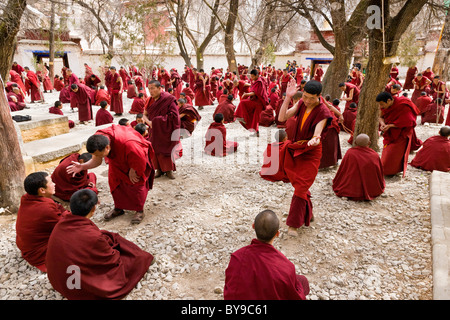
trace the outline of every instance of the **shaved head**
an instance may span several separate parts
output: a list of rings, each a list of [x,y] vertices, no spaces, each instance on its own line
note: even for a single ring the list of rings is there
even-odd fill
[[[439,133],[441,136],[446,137],[448,138],[450,135],[450,126],[444,126],[440,129]]]
[[[355,141],[356,146],[367,147],[370,145],[370,139],[368,135],[366,134],[360,134],[356,137]]]
[[[254,222],[254,228],[256,233],[257,239],[264,242],[268,242],[272,240],[278,232],[279,228],[279,220],[275,213],[271,210],[264,210],[257,215]]]

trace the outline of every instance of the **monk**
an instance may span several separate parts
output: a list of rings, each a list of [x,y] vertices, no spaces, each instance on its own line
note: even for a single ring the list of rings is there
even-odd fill
[[[407,70],[405,80],[403,87],[406,90],[414,89],[413,79],[415,78],[417,73],[418,73],[418,69],[417,66],[409,66],[409,68]]]
[[[278,181],[289,182],[285,173],[283,169],[284,158],[286,143],[288,139],[287,133],[282,129],[281,129],[276,132],[275,137],[275,142],[268,144],[268,145],[263,155],[264,158],[262,167],[259,173],[262,178],[269,181],[274,182]]]
[[[136,211],[131,221],[132,224],[138,224],[142,222],[144,218],[144,206],[149,190],[153,188],[154,168],[151,159],[153,153],[153,149],[151,143],[142,137],[139,133],[129,126],[123,126],[114,124],[107,128],[99,130],[87,140],[86,147],[87,151],[92,154],[92,159],[84,163],[74,161],[71,166],[67,166],[67,172],[74,175],[82,171],[95,168],[102,164],[103,158],[105,158],[109,166],[108,175],[108,181],[110,189],[114,202],[114,209],[107,213],[103,218],[107,221],[124,214],[126,210]]]
[[[195,95],[192,89],[191,88],[189,83],[186,83],[185,86],[185,88],[183,88],[182,92],[186,94],[185,95],[191,99],[191,101],[194,101]]]
[[[98,200],[96,193],[91,190],[85,189],[74,193],[70,200],[70,206],[72,214],[65,217],[56,225],[49,240],[46,261],[48,268],[48,279],[55,290],[69,300],[92,300],[121,299],[131,292],[155,261],[153,256],[118,234],[104,230],[100,230],[90,219],[94,214]]]
[[[40,86],[41,86],[41,84],[35,72],[31,71],[28,67],[25,67],[24,69],[26,73],[25,78],[25,85],[29,94],[31,99],[31,103],[40,102],[44,101]]]
[[[75,94],[74,93],[71,89],[71,86],[74,84],[78,85],[79,84],[80,84],[79,78],[75,75],[71,69],[68,68],[65,70],[67,78],[68,86],[70,97],[70,105],[72,110],[78,107],[77,104],[77,99],[75,98],[73,98]]]
[[[426,106],[426,107],[421,113],[421,123],[437,123],[442,124],[444,121],[444,114],[445,108],[444,106],[441,98],[437,98],[434,102],[432,102]]]
[[[428,171],[434,171],[434,170],[446,172],[450,172],[450,126],[444,126],[439,129],[439,134],[431,137],[424,141],[423,146],[420,148],[411,162],[410,165],[417,168]]]
[[[58,76],[57,74],[54,79],[54,87],[56,91],[60,92],[64,87],[64,80],[63,78]]]
[[[19,87],[21,91],[25,94],[27,90],[26,89],[25,84],[23,83],[21,74],[19,74],[15,71],[14,70],[10,70],[10,74],[9,72],[10,77],[10,81],[16,83]]]
[[[226,129],[224,125],[224,118],[222,114],[219,113],[214,116],[214,122],[210,124],[206,132],[205,136],[206,144],[204,149],[205,153],[212,156],[216,156],[223,157],[235,152],[238,147],[238,142],[228,141],[226,139]]]
[[[257,215],[252,226],[256,234],[256,239],[252,240],[250,245],[244,247],[232,253],[228,266],[225,273],[224,300],[306,300],[306,297],[309,293],[309,282],[305,276],[296,274],[295,267],[284,255],[273,246],[273,242],[280,235],[279,226],[279,220],[276,214],[270,210],[264,210]]]
[[[403,176],[406,175],[408,156],[410,152],[413,139],[415,135],[416,118],[419,112],[416,106],[412,103],[410,99],[403,97],[393,97],[387,92],[382,92],[375,98],[381,109],[381,114],[379,120],[380,130],[383,137],[383,143],[384,147],[382,153],[381,160],[382,162],[384,175],[391,176],[403,171]]]
[[[175,150],[179,143],[181,123],[177,103],[174,96],[162,90],[161,85],[158,80],[151,80],[148,87],[151,96],[146,101],[144,113],[144,121],[149,127],[149,132],[151,143],[154,149],[154,153],[152,157],[153,164],[156,170],[155,177],[159,177],[164,174],[170,179],[175,179],[173,172],[176,171],[175,158]]]
[[[111,111],[115,112],[115,115],[120,116],[123,114],[123,100],[122,96],[123,90],[123,84],[122,79],[114,66],[110,66],[111,76]]]
[[[421,92],[425,92],[428,94],[430,90],[429,85],[430,85],[432,81],[428,78],[424,76],[423,75],[422,73],[418,73],[416,77],[412,81],[414,85],[414,90],[411,98],[412,102],[416,104],[416,101],[421,94]]]
[[[131,114],[142,114],[144,113],[145,101],[146,101],[142,92],[140,92],[137,97],[134,98],[132,103],[131,108],[129,112]]]
[[[255,132],[255,136],[259,136],[259,124],[261,113],[269,103],[266,83],[259,75],[258,69],[253,69],[250,73],[250,75],[252,82],[249,92],[242,95],[242,99],[239,104],[236,110],[235,115],[236,119],[240,122],[242,126],[248,130]]]
[[[337,165],[338,161],[343,158],[342,157],[339,135],[341,129],[340,128],[339,124],[344,121],[344,117],[340,112],[339,106],[340,100],[336,98],[331,104],[330,102],[331,98],[328,94],[323,101],[330,111],[333,116],[333,120],[323,136],[322,141],[322,155],[319,167],[319,169],[326,168]]]
[[[101,101],[105,101],[109,104],[111,103],[111,99],[110,95],[104,86],[100,86],[99,89],[96,94],[95,101],[95,105],[100,105]]]
[[[359,101],[360,90],[354,85],[348,82],[344,83],[344,82],[339,84],[339,87],[345,95],[346,96],[340,100],[346,101],[346,104],[344,110],[348,109],[351,103],[355,103],[357,106]]]
[[[203,69],[200,69],[199,72],[194,71],[195,87],[194,86],[195,97],[194,101],[199,110],[203,109],[205,105],[212,105],[212,100],[209,80],[209,76],[205,73]]]
[[[291,80],[286,91],[286,97],[281,107],[279,118],[280,121],[288,121],[286,130],[289,138],[286,149],[283,167],[289,180],[295,189],[286,223],[288,226],[288,235],[296,237],[297,231],[302,225],[309,226],[312,218],[313,218],[311,196],[309,189],[313,184],[319,168],[322,152],[321,136],[323,131],[329,126],[332,120],[332,115],[321,99],[322,86],[320,82],[313,80],[309,81],[305,86],[302,98],[292,107],[288,109],[291,99],[297,92],[297,88],[295,80]],[[291,122],[289,118],[293,118]]]
[[[49,113],[61,115],[65,115],[64,114],[62,111],[62,106],[63,108],[62,102],[58,100],[59,101],[55,101],[54,106],[49,108]],[[70,120],[68,120],[68,124],[70,129],[75,127],[75,125],[74,121]]]
[[[435,75],[430,85],[430,94],[435,101],[438,98],[440,98],[442,103],[447,99],[449,99],[450,96],[448,88],[447,89],[446,84],[444,81],[440,80],[440,76],[436,75]]]
[[[332,185],[335,194],[339,197],[346,197],[351,200],[359,201],[366,200],[372,200],[382,194],[385,188],[385,182],[381,160],[377,152],[369,148],[371,142],[369,136],[365,134],[359,134],[355,139],[355,146],[347,150],[337,172]]]
[[[91,89],[85,85],[79,83],[79,84],[71,84],[71,90],[73,94],[70,101],[75,100],[78,107],[78,114],[80,123],[84,123],[93,119],[92,103],[91,99],[92,99]]]
[[[172,68],[170,71],[170,78],[169,82],[173,89],[173,91],[174,95],[177,100],[180,99],[180,94],[182,91],[183,82],[181,79],[181,77],[175,68]]]
[[[55,196],[64,201],[69,201],[72,194],[81,189],[90,189],[98,194],[98,191],[96,187],[96,183],[97,179],[95,173],[89,173],[86,171],[82,171],[74,176],[67,173],[67,167],[74,162],[84,163],[92,159],[92,155],[88,153],[78,154],[80,153],[74,153],[64,158],[63,158],[53,172],[51,176],[52,181],[56,184],[55,189]]]
[[[97,91],[99,86],[101,82],[101,80],[98,76],[94,74],[90,74],[89,76],[85,78],[85,84],[92,89]]]
[[[425,112],[426,109],[429,104],[432,103],[433,99],[424,91],[422,93],[421,91],[420,98],[419,96],[416,100],[415,106],[416,105],[420,112],[420,115]],[[425,122],[421,121],[422,124]]]
[[[202,117],[195,108],[191,105],[187,104],[186,100],[182,98],[178,99],[178,110],[180,117],[180,123],[181,129],[183,129],[181,133],[183,137],[187,137],[191,136],[195,128]]]
[[[69,214],[61,205],[55,202],[52,198],[55,192],[55,186],[49,174],[45,172],[36,172],[28,175],[24,181],[24,186],[26,193],[21,198],[20,206],[17,214],[16,227],[16,243],[21,252],[23,258],[31,265],[37,268],[43,272],[47,272],[45,261],[48,241],[54,227],[62,216]]]
[[[318,65],[315,70],[314,75],[314,80],[319,81],[317,82],[321,82],[321,79],[324,73],[324,72],[321,65]]]
[[[114,118],[111,113],[107,110],[108,106],[108,105],[107,101],[103,100],[104,101],[100,102],[100,106],[101,108],[97,111],[95,119],[95,126],[99,126],[111,123],[113,123],[114,119]]]
[[[351,130],[353,121],[356,119],[357,113],[357,105],[353,102],[348,105],[342,114],[343,118],[342,126],[348,130]]]
[[[7,98],[9,106],[11,111],[18,111],[29,108],[30,107],[27,107],[22,94],[18,85],[14,83],[11,87],[12,89],[13,90],[7,93]]]
[[[227,99],[218,104],[213,114],[213,119],[216,114],[221,113],[224,117],[224,122],[225,124],[234,122],[235,120],[235,113],[236,107],[233,103],[233,94],[232,96],[231,94],[227,96]]]

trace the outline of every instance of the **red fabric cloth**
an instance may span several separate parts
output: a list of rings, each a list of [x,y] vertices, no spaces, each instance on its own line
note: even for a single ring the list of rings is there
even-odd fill
[[[70,103],[71,99],[71,91],[70,87],[66,86],[60,92],[59,97],[59,101],[61,101],[63,103]]]
[[[316,69],[316,71],[314,75],[314,80],[318,81],[320,82],[322,77],[324,73],[323,69],[322,68],[318,69],[320,68]]]
[[[79,83],[77,92],[72,92],[71,103],[73,99],[78,108],[78,113],[79,121],[88,121],[93,119],[92,102],[92,89],[83,84]]]
[[[144,99],[137,97],[133,99],[133,104],[132,102],[131,108],[129,112],[131,114],[142,114],[144,113],[145,105],[145,99]]]
[[[414,128],[416,124],[416,118],[420,111],[411,100],[405,97],[394,97],[394,102],[389,108],[380,110],[386,124],[394,124],[396,127],[391,128],[383,133],[383,141],[384,147],[381,158],[383,169],[385,175],[393,175],[399,172],[403,171],[403,177],[406,173],[408,156],[411,148],[411,144],[414,134]]]
[[[289,180],[286,175],[283,167],[284,161],[285,149],[287,145],[285,142],[275,142],[268,145],[263,155],[263,164],[261,169],[259,173],[262,178],[269,181],[274,182],[278,181],[289,182]]]
[[[196,125],[201,119],[201,117],[197,110],[191,105],[187,104],[183,104],[185,105],[179,107],[180,121],[180,128],[183,129],[187,130],[191,135],[194,130]],[[184,114],[183,118],[181,115]]]
[[[22,80],[22,78],[20,74],[13,70],[10,70],[10,80],[15,83],[17,83],[21,90],[25,93],[27,92],[26,88]]]
[[[224,117],[224,123],[231,123],[235,121],[235,113],[236,107],[232,102],[227,99],[222,102],[218,104],[214,112],[213,117],[213,119],[216,114],[221,113]]]
[[[142,211],[148,191],[153,188],[154,168],[151,161],[153,154],[153,149],[151,143],[144,138],[135,130],[130,126],[110,125],[110,127],[97,131],[96,134],[101,134],[107,136],[110,141],[111,151],[107,157],[109,166],[108,175],[108,181],[110,189],[114,199],[115,207],[119,209],[129,210]],[[129,180],[129,172],[132,167],[135,170],[138,177],[140,177],[138,182],[134,184]],[[114,191],[120,187],[123,192],[118,193]],[[131,192],[127,192],[129,189],[136,193],[130,197]]]
[[[48,241],[54,227],[61,217],[69,212],[53,200],[49,198],[27,194],[21,197],[20,207],[17,214],[16,227],[16,243],[21,252],[22,256],[27,262],[43,271],[46,271],[45,263]]]
[[[330,126],[327,130],[326,134],[322,136],[322,154],[319,169],[328,167],[333,166],[337,164],[339,159],[342,159],[342,155],[341,151],[339,135],[339,130],[334,127]]]
[[[55,184],[55,196],[65,201],[69,201],[72,194],[79,190],[84,189],[88,189],[92,190],[98,194],[97,188],[88,186],[91,181],[96,186],[96,177],[94,173],[89,173],[85,170],[73,176],[67,173],[66,168],[70,165],[72,165],[72,161],[78,162],[79,155],[78,153],[74,153],[62,159],[51,175],[52,180]]]
[[[420,168],[427,171],[431,171],[435,170],[439,171],[448,172],[450,171],[450,139],[440,136],[434,136],[429,138],[423,143],[423,147],[416,154],[416,155],[410,164],[416,168]]]
[[[92,74],[86,77],[85,78],[85,85],[86,85],[91,88],[95,90],[99,89],[98,88],[98,84],[102,83],[101,82],[101,79],[96,75]],[[94,79],[91,79],[91,77],[94,77]]]
[[[240,249],[231,254],[231,258],[225,273],[224,300],[306,300],[306,295],[309,294],[309,285],[306,277],[295,274],[295,266],[279,251],[269,244],[253,239],[251,244]]]
[[[196,106],[199,106],[212,105],[212,100],[211,91],[209,83],[209,76],[205,74],[204,75],[203,77],[206,78],[205,85],[203,83],[203,79],[202,81],[199,77],[199,72],[195,78],[195,85],[194,87],[195,97],[194,101]]]
[[[191,100],[194,100],[195,96],[194,92],[193,91],[190,87],[187,87],[183,88],[182,92],[186,94],[186,96],[191,98]]]
[[[430,96],[426,95],[425,96],[421,96],[417,98],[415,104],[419,110],[421,115],[425,111],[428,105],[432,102],[432,98]]]
[[[259,124],[260,126],[269,127],[274,123],[275,123],[275,112],[271,105],[267,105],[264,111],[261,112],[261,114]]]
[[[127,97],[128,99],[132,99],[136,97],[138,97],[137,96],[136,92],[138,91],[136,85],[134,84],[127,84]]]
[[[208,154],[214,156],[225,156],[236,151],[238,147],[238,143],[236,142],[226,140],[226,127],[221,123],[212,122],[206,132],[205,137],[206,143],[204,151]]]
[[[110,95],[107,90],[103,89],[99,89],[96,94],[95,103],[95,105],[100,105],[101,101],[105,101],[109,104],[108,105],[111,103],[111,99]]]
[[[123,107],[123,102],[122,93],[120,90],[121,87],[120,82],[121,77],[120,77],[119,73],[115,73],[112,77],[111,82],[111,111],[115,112],[117,114],[121,114],[124,112]],[[123,91],[123,86],[122,89]]]
[[[428,122],[429,123],[437,123],[442,124],[444,121],[444,113],[445,109],[444,105],[440,105],[438,106],[436,102],[435,103],[431,103],[425,108],[421,114],[422,118],[422,123]]]
[[[60,115],[64,115],[61,109],[58,108],[54,106],[53,106],[49,108],[49,113]]]
[[[63,81],[58,78],[60,77],[55,77],[54,80],[54,85],[55,91],[56,89],[59,93],[64,87],[64,83]]]
[[[416,74],[418,71],[417,67],[413,66],[415,67],[409,67],[406,73],[406,75],[405,82],[403,87],[405,90],[408,89],[413,89],[414,87],[412,80],[414,79]]]
[[[41,92],[40,88],[40,84],[39,80],[37,76],[33,71],[29,70],[27,73],[27,78],[29,78],[25,81],[25,85],[27,89],[28,89],[30,93],[29,93],[32,102],[42,100]]]
[[[97,111],[95,119],[95,126],[100,126],[106,124],[113,123],[114,118],[108,110],[101,108]]]
[[[57,224],[50,238],[47,256],[48,278],[54,289],[70,300],[122,299],[131,291],[146,273],[153,259],[151,254],[142,250],[138,246],[119,235],[105,230],[101,230],[89,219],[80,216],[68,215]],[[69,271],[71,266],[79,267],[79,287],[70,287],[68,278],[75,273]],[[77,284],[72,281],[72,285]]]
[[[333,180],[333,189],[336,195],[340,197],[346,197],[352,200],[371,200],[377,197],[383,193],[385,188],[385,182],[381,160],[377,152],[367,147],[356,146],[349,149],[346,153]]]

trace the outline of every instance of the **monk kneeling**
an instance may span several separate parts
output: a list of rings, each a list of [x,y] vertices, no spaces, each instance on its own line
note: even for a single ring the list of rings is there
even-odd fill
[[[252,226],[255,230],[257,238],[252,240],[251,244],[232,253],[230,261],[225,273],[224,300],[306,300],[306,297],[309,293],[309,282],[305,276],[296,274],[294,264],[290,261],[279,251],[273,245],[274,239],[279,236],[279,219],[273,211],[269,210],[265,210],[257,215]]]
[[[122,299],[132,290],[145,274],[150,266],[154,261],[154,257],[118,234],[99,229],[90,219],[94,214],[98,198],[93,190],[85,189],[75,192],[70,200],[71,215],[65,216],[55,227],[49,240],[46,261],[48,272],[48,278],[53,288],[69,300]]]
[[[416,155],[410,164],[414,167],[422,169],[428,171],[434,171],[434,170],[446,172],[450,172],[450,126],[444,126],[439,130],[439,135],[428,138],[424,143],[421,149],[419,149]]]
[[[375,151],[369,148],[370,142],[369,136],[365,134],[361,134],[356,137],[355,142],[356,146],[349,149],[344,156],[334,179],[333,180],[333,189],[336,195],[340,197],[346,197],[352,200],[371,200],[377,197],[383,193],[385,188],[385,181],[380,157]]]

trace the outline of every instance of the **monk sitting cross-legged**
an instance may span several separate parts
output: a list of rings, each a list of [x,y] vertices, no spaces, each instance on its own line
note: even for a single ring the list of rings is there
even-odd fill
[[[48,268],[48,278],[53,288],[69,300],[92,300],[121,299],[130,293],[155,261],[153,256],[118,234],[104,230],[100,230],[90,219],[94,214],[98,200],[96,194],[92,190],[84,189],[74,193],[70,200],[71,215],[65,216],[55,227],[49,240],[46,261]]]
[[[230,261],[225,273],[224,300],[306,300],[306,297],[309,293],[309,282],[305,276],[296,274],[295,268],[294,264],[290,261],[279,251],[273,245],[273,241],[280,235],[279,226],[279,219],[273,211],[266,210],[259,213],[256,217],[252,226],[256,234],[256,239],[251,240],[251,244],[240,249],[231,254]]]
[[[422,148],[418,150],[417,154],[411,162],[411,166],[422,169],[428,171],[434,171],[434,170],[446,172],[450,172],[450,126],[443,126],[439,131],[439,135],[433,136],[424,141]]]
[[[226,129],[223,123],[224,119],[223,114],[217,113],[214,118],[214,121],[209,127],[205,135],[206,145],[204,151],[208,154],[214,156],[225,156],[236,151],[238,147],[238,142],[228,141],[226,139]]]
[[[334,179],[333,180],[333,189],[337,196],[342,197],[346,197],[352,200],[371,200],[384,193],[385,183],[381,161],[377,152],[369,148],[370,142],[369,136],[365,134],[359,134],[354,141],[356,145],[348,150],[344,156]]]
[[[281,181],[285,182],[289,182],[282,167],[284,156],[287,138],[287,134],[282,128],[276,132],[275,137],[276,142],[270,143],[263,154],[264,158],[262,167],[260,171],[260,176],[264,179],[272,182]]]

